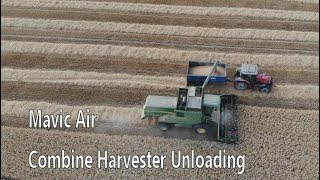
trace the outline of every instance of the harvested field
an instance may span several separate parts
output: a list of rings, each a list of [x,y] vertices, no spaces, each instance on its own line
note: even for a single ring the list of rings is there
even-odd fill
[[[16,0],[2,0],[1,5],[6,7],[25,8],[37,8],[60,9],[85,10],[97,10],[123,12],[150,13],[162,14],[171,15],[187,15],[210,16],[219,16],[226,17],[230,16],[251,17],[255,18],[276,19],[281,19],[301,21],[317,21],[319,18],[319,14],[314,12],[308,12],[296,11],[298,12],[276,10],[264,9],[241,8],[209,7],[176,6],[164,5],[141,4],[137,3],[128,3],[106,2],[78,1],[68,1],[46,0],[31,0],[26,3]]]
[[[276,0],[270,0],[266,2],[262,2],[253,0],[243,0],[235,2],[234,0],[215,0],[211,1],[205,0],[191,0],[187,2],[186,1],[176,0],[167,1],[165,0],[135,0],[134,2],[138,3],[157,4],[179,5],[196,6],[201,6],[228,7],[247,7],[251,8],[270,9],[279,9],[303,11],[313,11],[318,12],[319,7],[315,6],[319,4],[319,1],[315,0],[280,0],[282,1]],[[125,3],[132,2],[129,0],[112,0],[112,2],[127,2]],[[90,0],[91,1],[105,1],[103,0]],[[88,0],[84,0],[84,1],[88,1]]]
[[[122,0],[1,0],[1,41],[1,178],[28,179],[154,179],[160,177],[170,179],[319,179],[319,71],[319,2],[314,0],[270,0],[266,1],[248,0],[192,0],[188,1]],[[267,94],[260,93],[257,86],[251,90],[239,91],[234,89],[234,83],[229,81],[224,84],[206,86],[205,93],[222,94],[230,93],[238,96],[238,125],[239,141],[235,144],[224,144],[212,141],[212,137],[195,134],[191,129],[176,127],[168,131],[160,131],[152,120],[141,120],[143,106],[148,95],[176,96],[178,88],[185,86],[188,60],[210,62],[218,60],[227,64],[227,68],[218,68],[214,75],[227,75],[228,80],[232,80],[237,68],[244,63],[258,64],[260,72],[269,72],[273,79],[272,91]],[[233,156],[245,156],[244,172],[239,175],[240,168],[174,168],[171,164],[171,151],[180,151],[186,155],[191,155],[191,150],[195,151],[196,155],[217,155],[220,149]],[[116,155],[145,155],[148,151],[154,154],[167,156],[163,168],[125,169],[123,163],[121,169],[106,169],[97,167],[97,151],[104,151]],[[47,167],[31,169],[28,159],[29,152],[36,150],[39,155],[60,155],[64,149],[67,154],[72,154],[72,148],[75,154],[92,156],[94,163],[92,168],[51,169]],[[50,127],[36,128],[30,126],[30,110],[41,110],[43,114],[51,115]],[[72,117],[79,116],[79,110],[86,111],[88,121],[89,113],[98,115],[93,128],[85,127],[76,128],[77,118],[63,119],[68,114]],[[189,69],[189,74],[198,75],[208,75],[211,66],[197,66]],[[62,124],[67,122],[71,124],[70,129]]]
[[[158,62],[148,59],[143,59],[119,57],[108,57],[107,60],[103,57],[60,55],[54,54],[53,55],[33,53],[13,53],[3,52],[1,56],[2,59],[1,64],[3,66],[25,68],[36,68],[53,69],[70,70],[86,71],[109,72],[117,73],[120,72],[126,72],[132,74],[143,75],[166,76],[170,75],[176,77],[186,73],[187,65],[186,63],[172,62]],[[272,74],[275,79],[280,83],[310,84],[319,84],[319,72],[316,67],[305,67],[303,68],[299,67],[275,66],[271,69],[267,66],[259,68],[263,71],[266,71]],[[240,64],[228,64],[227,74],[230,79],[232,76]],[[302,81],[301,82],[301,77],[310,77]],[[89,61],[92,63],[85,63]]]
[[[36,69],[32,70],[15,69],[7,68],[2,68],[1,71],[2,81],[13,81],[33,83],[43,83],[66,84],[93,86],[114,87],[119,87],[119,89],[126,87],[130,87],[134,88],[162,90],[169,89],[175,90],[179,87],[183,87],[186,83],[184,77],[169,77],[145,76],[125,74],[113,74],[90,72],[67,71],[45,70]],[[242,95],[250,96],[255,95],[262,97],[272,97],[273,93],[275,98],[286,98],[284,99],[299,98],[301,95],[305,98],[311,98],[318,99],[317,94],[319,91],[319,86],[311,85],[301,85],[281,84],[277,84],[274,88],[271,96],[259,93],[259,92],[254,93],[246,91],[239,93],[240,97]],[[222,89],[227,90],[229,87],[231,92],[237,94],[230,86],[227,88],[223,87],[215,87],[219,90]],[[297,91],[286,94],[291,89],[295,89]],[[222,72],[225,69],[221,68]],[[196,71],[193,71],[194,74]]]
[[[283,41],[261,40],[230,39],[218,38],[189,37],[179,36],[155,35],[108,32],[94,32],[72,31],[62,31],[56,30],[54,31],[38,29],[40,30],[31,29],[9,28],[2,28],[3,35],[2,40],[19,41],[50,42],[53,43],[70,43],[104,45],[121,45],[125,44],[128,46],[144,47],[171,48],[186,50],[207,51],[226,52],[255,54],[259,53],[264,54],[294,54],[317,55],[319,54],[318,47],[318,43],[310,42],[312,43],[301,42]],[[287,48],[280,48],[285,47]]]
[[[69,178],[78,177],[82,179],[93,178],[101,179],[110,178],[147,178],[157,174],[157,176],[166,176],[170,171],[170,178],[178,179],[183,178],[201,179],[202,178],[248,178],[253,177],[261,179],[267,178],[271,178],[275,175],[280,178],[299,178],[316,179],[318,168],[317,160],[319,157],[316,143],[319,139],[318,126],[314,125],[318,123],[318,111],[304,111],[284,109],[241,107],[243,113],[238,117],[246,120],[240,122],[241,136],[241,142],[237,145],[228,145],[207,141],[185,140],[159,137],[141,136],[130,136],[126,135],[122,136],[101,134],[63,132],[55,130],[50,131],[42,130],[36,130],[21,128],[15,128],[7,126],[1,128],[2,137],[1,144],[5,144],[6,151],[2,153],[4,175],[16,178],[29,178],[36,174],[40,177],[54,176],[57,177]],[[156,154],[163,154],[170,155],[171,150],[181,150],[181,152],[188,154],[190,149],[184,147],[192,147],[197,153],[207,155],[216,154],[219,149],[226,149],[227,154],[245,155],[247,167],[245,173],[239,176],[236,172],[240,169],[193,169],[191,174],[189,169],[173,169],[170,164],[166,164],[164,170],[160,171],[153,169],[129,169],[130,173],[126,174],[120,169],[107,170],[94,168],[90,169],[83,169],[79,171],[75,169],[65,170],[41,169],[31,169],[24,166],[17,165],[16,161],[9,157],[21,158],[23,164],[27,163],[25,157],[30,150],[37,149],[40,151],[47,149],[45,154],[58,154],[62,152],[54,147],[58,146],[69,151],[70,153],[70,149],[77,147],[79,143],[83,144],[82,147],[75,150],[79,154],[93,154],[96,159],[96,151],[101,150],[107,150],[111,153],[124,154],[143,154],[149,150]],[[171,159],[167,159],[166,163],[170,163]],[[21,174],[15,174],[15,172],[21,172]],[[255,111],[253,113],[246,110]],[[266,168],[269,172],[265,173]],[[48,144],[46,142],[55,142]],[[200,173],[194,173],[195,170]]]
[[[170,26],[156,25],[133,24],[123,23],[104,22],[84,21],[56,20],[37,19],[15,18],[1,18],[1,27],[7,27],[28,28],[62,30],[84,31],[89,32],[93,31],[116,32],[128,33],[157,35],[180,36],[197,37],[220,38],[245,39],[253,39],[266,40],[270,39],[275,40],[292,41],[305,42],[318,42],[319,34],[315,32],[302,32],[292,31],[270,30],[244,29],[219,29],[215,28],[193,27]]]
[[[1,52],[4,53],[8,52],[27,53],[36,53],[49,54],[86,56],[115,57],[122,57],[150,59],[157,60],[157,62],[163,61],[166,62],[186,62],[190,59],[202,59],[202,61],[211,61],[217,59],[228,64],[241,64],[242,62],[253,63],[257,63],[262,66],[275,67],[280,66],[306,68],[318,68],[319,66],[318,56],[296,55],[279,55],[273,54],[269,55],[233,53],[219,53],[200,51],[186,51],[173,49],[151,48],[146,48],[127,46],[98,45],[86,44],[79,44],[71,43],[67,44],[61,43],[49,43],[31,42],[9,41],[1,41]]]
[[[128,12],[120,13],[104,11],[82,10],[62,10],[58,9],[52,10],[40,8],[25,8],[21,9],[13,7],[5,7],[0,13],[10,17],[24,17],[35,18],[58,19],[80,20],[108,22],[108,21],[128,23],[137,23],[165,25],[175,25],[207,27],[226,28],[243,28],[264,29],[304,31],[317,31],[319,28],[319,23],[315,21],[275,20],[265,19],[257,18],[259,19],[244,17],[221,17],[213,16],[209,17],[205,16],[197,16],[193,15],[187,16],[178,15],[172,16],[164,14],[144,14]]]

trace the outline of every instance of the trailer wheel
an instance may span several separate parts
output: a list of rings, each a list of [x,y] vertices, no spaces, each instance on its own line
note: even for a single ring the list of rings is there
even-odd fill
[[[195,133],[204,135],[208,133],[209,127],[210,126],[204,123],[200,123],[202,124],[198,124],[193,126],[193,130]]]
[[[159,122],[158,125],[159,129],[162,129],[160,130],[165,131],[171,128],[171,124],[162,122]]]
[[[235,89],[240,90],[244,90],[248,88],[248,85],[244,82],[239,81],[234,83],[236,84],[234,85]]]

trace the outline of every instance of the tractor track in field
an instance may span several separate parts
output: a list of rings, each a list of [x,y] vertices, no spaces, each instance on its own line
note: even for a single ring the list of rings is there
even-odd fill
[[[136,87],[125,88],[126,84],[118,86],[112,86],[108,87],[102,86],[92,86],[55,83],[40,83],[16,81],[1,81],[1,95],[3,100],[32,100],[52,102],[75,105],[83,104],[92,105],[94,104],[99,105],[107,104],[113,106],[142,106],[148,94],[159,95],[165,95],[176,96],[177,88],[163,88],[160,92],[158,88],[142,87]],[[233,93],[239,96],[239,104],[255,106],[285,108],[308,109],[318,109],[319,107],[318,103],[319,99],[302,97],[285,98],[275,94],[274,96],[270,95],[260,94],[257,89],[244,92],[234,90],[232,84],[230,84],[226,87],[210,86],[208,88],[208,93],[219,94],[227,92],[229,89],[228,93]]]
[[[177,63],[160,62],[150,59],[145,59],[125,57],[104,57],[61,55],[56,54],[48,55],[50,54],[29,53],[7,52],[2,52],[1,57],[1,67],[29,68],[54,69],[67,70],[88,71],[101,72],[109,72],[113,73],[124,72],[135,75],[139,74],[142,75],[170,76],[181,77],[186,73],[187,63],[175,62]],[[275,66],[272,68],[260,68],[261,71],[265,71],[270,73],[276,82],[281,83],[308,84],[312,84],[319,85],[319,71],[315,68],[307,67],[309,68],[291,67],[282,66],[280,67]],[[228,64],[227,75],[230,80],[236,69],[241,64]],[[302,81],[301,82],[301,77],[309,77]]]
[[[319,55],[318,43],[314,42],[281,41],[261,40],[234,39],[218,38],[213,38],[178,36],[156,35],[109,32],[98,32],[64,31],[45,30],[13,28],[1,28],[2,32],[1,36],[1,40],[47,42],[62,43],[73,43],[100,44],[125,45],[143,47],[155,47],[170,48],[190,50],[201,50],[223,52],[253,53],[276,54],[296,54]]]
[[[115,40],[113,39],[90,39],[78,37],[76,38],[64,37],[42,36],[18,35],[2,35],[1,39],[5,40],[24,41],[52,42],[53,43],[77,43],[82,44],[80,43],[93,44],[105,44],[120,45],[125,44],[130,46],[147,47],[155,47],[172,48],[190,50],[201,50],[221,52],[230,51],[234,52],[247,53],[264,53],[269,54],[267,53],[276,54],[298,54],[315,55],[319,55],[319,51],[312,49],[287,49],[260,47],[255,47],[233,46],[215,45],[213,44],[209,45],[187,44],[181,44],[170,42],[171,43],[148,41],[150,42],[142,41]]]
[[[207,38],[212,39],[226,39],[249,40],[261,40],[278,42],[317,43],[320,35],[316,32],[289,31],[281,30],[257,29],[239,29],[237,28],[233,29],[217,28],[199,27],[163,25],[158,25],[135,23],[108,22],[92,21],[57,20],[53,19],[45,19],[19,18],[7,17],[1,19],[1,26],[4,28],[15,28],[25,30],[29,30],[36,29],[50,31],[82,32],[95,33],[118,33],[142,35],[147,35],[175,37]]]
[[[265,29],[277,30],[300,31],[308,31],[315,32],[319,30],[319,23],[314,21],[280,20],[282,19],[265,19],[261,18],[232,16],[228,17],[224,16],[220,17],[212,16],[213,17],[199,16],[194,16],[178,15],[172,16],[161,14],[155,14],[157,13],[149,14],[129,13],[109,12],[101,11],[83,10],[57,9],[53,9],[17,8],[13,8],[4,6],[0,14],[5,17],[21,17],[55,19],[81,20],[90,21],[98,21],[105,22],[109,21],[113,22],[138,23],[164,25],[171,25],[190,26],[205,27],[228,28],[242,28]]]
[[[90,11],[103,12],[113,12],[149,15],[177,15],[181,17],[186,16],[186,18],[191,16],[207,17],[213,16],[214,17],[227,17],[225,18],[234,17],[232,18],[247,17],[250,19],[274,19],[306,21],[312,21],[317,22],[319,14],[317,12],[284,10],[279,10],[264,8],[233,7],[223,6],[225,7],[209,6],[202,7],[196,6],[176,6],[161,4],[151,4],[111,2],[83,1],[68,1],[46,0],[28,0],[25,4],[17,0],[2,0],[1,3],[2,7],[16,9],[31,9],[54,10]]]
[[[240,7],[268,9],[288,10],[301,11],[310,11],[317,12],[319,11],[319,7],[314,3],[309,2],[286,1],[271,0],[264,2],[258,2],[255,0],[243,0],[239,1],[229,0],[199,0],[201,1],[195,0],[184,1],[182,0],[170,0],[172,1],[164,0],[134,0],[134,3],[160,4],[170,5],[174,5],[197,6],[204,6],[227,7]],[[129,2],[132,3],[132,1],[128,0],[111,0],[111,2],[121,2],[125,3]],[[104,0],[77,0],[80,1],[106,1]]]

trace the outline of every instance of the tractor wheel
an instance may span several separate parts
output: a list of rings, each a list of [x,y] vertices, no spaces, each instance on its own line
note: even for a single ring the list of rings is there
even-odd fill
[[[199,124],[193,126],[193,131],[198,134],[205,135],[207,134],[209,129],[209,125],[204,123]]]
[[[266,86],[262,86],[261,88],[260,86],[260,92],[263,93],[269,93],[270,92],[270,88]]]
[[[234,85],[235,89],[240,90],[244,90],[248,88],[248,85],[244,82],[239,81],[234,83],[236,84]]]
[[[165,131],[171,128],[171,124],[162,122],[159,122],[158,125],[159,129],[162,129],[160,130]]]

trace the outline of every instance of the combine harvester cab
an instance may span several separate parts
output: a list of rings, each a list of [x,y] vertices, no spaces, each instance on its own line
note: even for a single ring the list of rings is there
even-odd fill
[[[177,97],[163,96],[161,96],[149,95],[146,100],[141,116],[142,119],[150,118],[150,117],[154,118],[169,114],[174,112],[176,108],[177,101]]]
[[[208,77],[202,86],[191,86],[187,88],[180,88],[178,92],[178,97],[162,96],[157,96],[149,95],[146,100],[141,117],[143,119],[149,118],[155,121],[160,129],[164,131],[169,129],[174,126],[189,128],[193,129],[195,133],[208,135],[209,139],[227,143],[238,141],[237,128],[237,96],[231,94],[229,95],[222,95],[204,94],[203,89],[207,84],[218,62],[216,62],[212,68]]]

